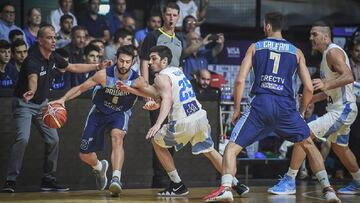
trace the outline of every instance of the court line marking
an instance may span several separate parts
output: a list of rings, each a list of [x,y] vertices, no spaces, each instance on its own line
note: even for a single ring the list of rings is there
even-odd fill
[[[321,198],[314,196],[307,195],[310,193],[314,193],[320,191],[318,190],[314,190],[316,191],[311,191],[302,193],[302,196],[306,198],[319,200],[323,201],[326,199],[322,198]]]

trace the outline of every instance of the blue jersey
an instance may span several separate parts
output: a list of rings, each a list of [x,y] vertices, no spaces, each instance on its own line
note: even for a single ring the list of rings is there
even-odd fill
[[[255,78],[251,91],[252,95],[263,94],[269,94],[287,97],[295,98],[295,93],[293,85],[293,80],[296,78],[297,64],[298,66],[296,52],[297,48],[295,46],[283,39],[266,38],[266,39],[256,42],[256,49],[255,54],[253,57],[253,67]]]
[[[116,64],[112,66],[107,68],[106,69],[106,86],[104,87],[100,86],[96,86],[93,93],[93,98],[92,100],[98,110],[105,114],[109,114],[120,111],[125,112],[132,108],[135,103],[137,99],[137,96],[120,90],[116,89],[116,82],[118,79],[116,76]],[[123,82],[130,83],[136,80],[139,76],[134,70],[130,70],[129,74],[128,79]]]

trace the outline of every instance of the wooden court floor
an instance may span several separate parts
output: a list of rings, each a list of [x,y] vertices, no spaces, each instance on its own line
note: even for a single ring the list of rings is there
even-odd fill
[[[101,203],[124,202],[138,203],[167,202],[177,203],[198,202],[203,202],[200,198],[216,188],[190,188],[190,193],[187,197],[181,198],[159,198],[155,195],[158,189],[125,189],[120,196],[115,198],[110,196],[109,192],[105,191],[88,190],[76,191],[72,191],[60,193],[46,192],[38,192],[16,193],[11,194],[7,193],[0,193],[0,202],[33,203]],[[269,195],[266,193],[267,187],[259,186],[254,186],[250,188],[250,192],[244,197],[239,197],[235,196],[234,202],[243,203],[294,203],[305,202],[314,203],[325,202],[321,195],[321,191],[319,187],[313,186],[297,186],[297,195],[291,195],[287,196],[283,195]],[[360,202],[360,196],[356,195],[349,195],[343,196],[340,197],[344,203],[356,203]]]

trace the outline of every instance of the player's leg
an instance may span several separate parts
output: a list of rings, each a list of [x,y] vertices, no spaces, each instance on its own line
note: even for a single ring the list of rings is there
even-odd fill
[[[123,143],[126,132],[122,130],[118,129],[112,129],[111,134],[112,147],[111,160],[113,172],[111,182],[109,188],[113,195],[117,195],[118,194],[122,191],[121,182],[121,173],[124,161],[124,152]]]
[[[79,156],[82,161],[92,167],[96,180],[96,185],[99,190],[104,190],[107,184],[107,178],[106,173],[109,166],[107,160],[98,160],[97,156],[95,152],[103,150],[104,142],[104,126],[106,125],[107,117],[93,107],[90,112],[87,119],[81,141],[80,150]]]
[[[332,148],[335,153],[338,157],[342,163],[353,177],[353,181],[348,184],[348,185],[338,190],[338,193],[343,194],[359,194],[360,192],[360,173],[359,166],[357,162],[356,158],[353,153],[350,149],[347,144],[345,145],[341,145],[336,143],[332,143]]]

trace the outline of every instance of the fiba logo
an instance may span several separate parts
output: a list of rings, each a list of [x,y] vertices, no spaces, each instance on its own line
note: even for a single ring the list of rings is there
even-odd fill
[[[229,58],[239,58],[240,56],[240,48],[238,47],[227,47],[227,54]]]

